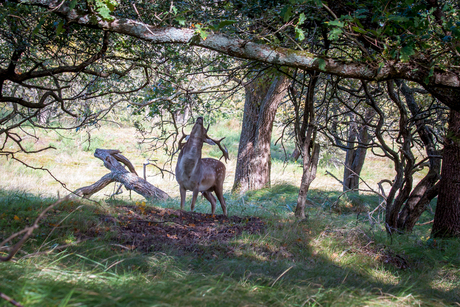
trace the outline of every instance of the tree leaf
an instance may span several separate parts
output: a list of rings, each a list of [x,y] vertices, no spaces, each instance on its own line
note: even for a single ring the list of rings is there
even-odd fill
[[[398,22],[405,22],[409,20],[407,17],[396,15],[390,15],[388,18],[388,20]]]
[[[98,14],[105,20],[109,20],[107,21],[113,20],[113,18],[110,14],[111,12],[107,6],[102,6],[97,9]]]
[[[217,29],[220,29],[226,26],[231,25],[237,22],[236,20],[225,20],[223,21],[222,21],[218,24]]]
[[[32,33],[35,34],[37,34],[45,22],[46,18],[45,17],[41,17],[38,24],[34,29]]]
[[[321,58],[317,58],[316,61],[318,62],[318,66],[320,70],[325,70],[326,66],[326,62],[325,60]]]
[[[118,6],[118,1],[114,0],[93,0],[90,2],[94,3],[95,10],[99,16],[103,18],[105,20],[110,21],[114,19],[110,14],[114,11],[116,6]]]
[[[336,26],[342,28],[343,28],[345,24],[344,23],[344,22],[337,20],[333,20],[326,23],[331,26]]]
[[[303,41],[305,38],[305,36],[304,31],[296,26],[295,29],[295,36],[299,41]]]
[[[290,6],[285,6],[281,11],[281,13],[280,13],[283,18],[284,22],[288,22],[292,15],[292,7]]]
[[[69,5],[69,10],[73,10],[75,8],[78,1],[76,0],[72,0],[70,4]]]
[[[177,9],[174,5],[170,8],[173,10],[174,15],[177,15],[178,10]]]
[[[184,26],[186,22],[186,20],[183,16],[179,16],[174,19],[181,25]]]
[[[119,4],[117,0],[105,0],[105,4],[110,11],[110,12],[114,12],[115,9]]]
[[[56,30],[56,34],[58,35],[62,34],[65,30],[63,26],[64,26],[64,22],[61,20],[58,24]]]
[[[410,57],[411,56],[415,54],[414,46],[410,44],[405,46],[401,49],[400,58],[401,60],[405,62],[409,61]]]
[[[305,22],[306,18],[304,13],[301,13],[299,16],[299,20],[297,24],[300,25],[301,25]]]
[[[195,25],[196,29],[196,33],[198,33],[203,40],[207,40],[206,39],[208,35],[208,33],[202,28],[200,24],[197,24]]]
[[[360,28],[356,26],[353,26],[352,28],[355,32],[365,34],[367,33],[367,31]]]
[[[335,29],[331,29],[333,30],[329,32],[329,37],[331,40],[335,40],[339,38],[339,37],[343,32],[343,30],[339,28],[333,28]]]

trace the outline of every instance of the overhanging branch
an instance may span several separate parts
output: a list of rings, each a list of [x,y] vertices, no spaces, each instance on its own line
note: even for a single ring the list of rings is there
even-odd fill
[[[429,87],[460,89],[460,75],[456,72],[441,70],[435,70],[430,73],[429,69],[409,62],[387,61],[380,66],[376,63],[356,63],[340,61],[332,58],[327,58],[313,53],[255,43],[241,39],[227,37],[217,33],[209,33],[205,40],[201,39],[194,29],[169,27],[159,28],[145,23],[130,19],[114,17],[112,21],[107,21],[96,15],[69,8],[68,4],[53,0],[15,0],[18,3],[41,6],[54,12],[67,20],[67,22],[127,35],[156,44],[186,44],[201,47],[239,58],[254,60],[271,64],[299,68],[308,71],[317,71],[345,77],[373,81],[380,81],[399,78],[414,81]],[[426,77],[432,74],[426,84]],[[454,107],[460,108],[457,102]]]

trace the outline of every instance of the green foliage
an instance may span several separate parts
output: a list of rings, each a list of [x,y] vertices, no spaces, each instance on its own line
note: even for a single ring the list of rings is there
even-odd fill
[[[117,0],[88,0],[88,4],[91,6],[95,13],[105,20],[110,21],[114,19],[111,15],[119,4]],[[73,0],[71,5],[75,6],[75,4]]]
[[[206,40],[207,37],[209,33],[208,32],[206,29],[206,27],[202,27],[202,25],[200,24],[196,24],[194,25],[196,30],[195,30],[197,34],[202,38],[200,39]]]

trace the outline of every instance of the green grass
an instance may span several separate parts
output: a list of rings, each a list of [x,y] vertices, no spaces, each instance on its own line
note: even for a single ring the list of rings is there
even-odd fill
[[[165,246],[161,251],[145,253],[121,248],[113,244],[109,233],[50,253],[32,254],[37,251],[44,252],[61,245],[75,243],[75,228],[82,232],[92,227],[106,227],[98,218],[100,214],[114,214],[115,207],[130,204],[124,201],[94,202],[68,202],[52,211],[13,262],[1,263],[1,291],[27,306],[294,306],[441,306],[452,305],[460,299],[460,243],[455,240],[430,242],[428,238],[429,226],[420,226],[411,234],[397,236],[390,240],[382,230],[371,229],[366,221],[357,219],[354,212],[338,214],[331,210],[325,210],[320,206],[308,207],[309,220],[297,222],[284,204],[296,200],[297,187],[283,185],[249,193],[243,197],[226,195],[233,215],[261,215],[266,221],[266,230],[260,234],[244,234],[227,242],[217,242],[201,247],[202,253],[185,252],[172,246]],[[2,238],[29,224],[39,211],[54,200],[23,193],[2,191],[0,202],[2,217],[0,226]],[[178,199],[148,206],[177,207]],[[197,210],[208,210],[205,203],[200,202]],[[0,301],[0,306],[9,306],[5,301]]]

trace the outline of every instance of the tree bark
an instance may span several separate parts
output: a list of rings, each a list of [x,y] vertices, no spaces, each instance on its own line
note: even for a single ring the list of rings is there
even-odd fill
[[[111,170],[111,173],[105,175],[97,182],[89,186],[83,187],[75,191],[74,194],[87,198],[99,191],[112,182],[121,182],[128,190],[132,190],[149,200],[158,199],[164,200],[169,198],[168,194],[154,186],[142,178],[137,175],[131,162],[121,154],[119,150],[96,149],[94,156],[100,159],[104,162],[104,166]],[[126,165],[130,171],[126,170],[124,166],[120,162]]]
[[[303,172],[295,212],[295,216],[302,219],[306,217],[305,213],[306,197],[310,186],[312,182],[316,177],[318,163],[320,150],[319,144],[315,142],[317,131],[315,120],[314,98],[315,94],[315,89],[318,81],[319,73],[314,73],[310,75],[307,95],[304,106],[302,122],[300,129],[296,129],[297,138],[303,159]],[[295,114],[301,114],[297,110]]]
[[[285,96],[289,80],[285,75],[279,75],[273,76],[265,74],[256,78],[249,84],[245,86],[245,92],[246,96],[244,110],[242,130],[239,145],[233,190],[235,192],[243,193],[249,190],[255,190],[263,188],[270,185],[271,157],[270,148],[273,124],[277,109],[280,103]]]
[[[358,192],[359,186],[360,174],[364,164],[367,151],[367,146],[370,141],[368,130],[368,126],[364,123],[359,125],[355,123],[350,127],[349,140],[347,146],[348,147],[346,155],[344,168],[343,191],[354,189]],[[365,115],[366,120],[369,120],[374,114],[373,110],[369,108]],[[354,145],[358,142],[358,146]]]
[[[295,216],[302,219],[306,217],[305,212],[305,207],[307,200],[306,198],[311,184],[316,177],[318,163],[319,159],[320,147],[318,143],[314,143],[311,152],[309,148],[310,142],[305,142],[303,150],[306,154],[303,155],[303,172],[298,197],[297,203],[295,211]]]
[[[448,132],[445,141],[443,155],[443,159],[438,199],[432,231],[432,236],[437,238],[446,237],[460,237],[460,160],[460,112],[452,110],[450,112]]]

